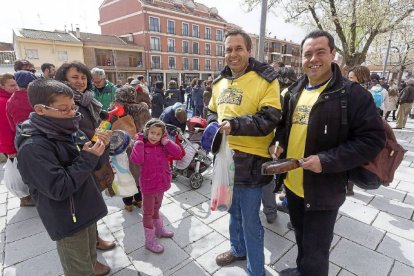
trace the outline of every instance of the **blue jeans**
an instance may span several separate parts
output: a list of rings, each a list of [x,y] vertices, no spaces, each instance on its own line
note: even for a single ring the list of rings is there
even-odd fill
[[[241,187],[239,185],[235,185],[233,189],[233,195],[232,204],[229,210],[230,216],[230,223],[229,228],[230,236],[231,250],[234,255],[239,257],[243,256],[247,256],[247,265],[248,275],[253,276],[260,276],[265,275],[264,264],[264,231],[259,218],[259,213],[262,195],[262,187],[258,186],[253,188]]]

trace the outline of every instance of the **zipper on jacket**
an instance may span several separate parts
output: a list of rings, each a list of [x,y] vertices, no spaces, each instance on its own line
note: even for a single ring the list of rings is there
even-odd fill
[[[325,124],[324,133],[326,136],[327,132],[327,125]]]
[[[73,223],[76,223],[77,221],[75,210],[75,207],[72,195],[69,200],[70,200],[70,206],[72,217]]]

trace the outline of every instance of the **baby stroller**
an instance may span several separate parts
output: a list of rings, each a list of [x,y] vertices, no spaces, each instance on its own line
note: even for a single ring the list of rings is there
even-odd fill
[[[177,128],[177,132],[183,139],[181,145],[185,152],[185,156],[181,160],[177,160],[173,162],[173,177],[177,177],[179,175],[183,176],[189,179],[190,185],[194,190],[200,188],[204,180],[202,173],[208,169],[212,163],[212,161],[205,151],[201,147],[199,138],[197,141],[197,137],[201,137],[200,131],[202,135],[202,129],[196,129],[192,132],[184,134],[181,129]]]

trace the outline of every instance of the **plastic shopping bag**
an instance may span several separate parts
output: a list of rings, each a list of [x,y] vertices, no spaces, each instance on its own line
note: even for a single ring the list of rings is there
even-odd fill
[[[14,158],[14,160],[8,159],[4,167],[5,172],[4,175],[4,181],[8,190],[11,193],[15,196],[19,198],[21,198],[25,197],[29,195],[29,188],[23,181],[19,171],[18,172],[17,165],[17,158]]]
[[[110,157],[112,166],[115,172],[114,180],[112,184],[112,188],[116,196],[123,197],[127,197],[132,196],[137,193],[138,193],[138,189],[135,181],[129,169],[129,161],[128,156],[126,150],[124,152],[118,155]]]
[[[233,159],[233,155],[232,151],[229,146],[227,140],[227,136],[223,134],[223,137],[221,142],[220,149],[216,155],[215,164],[214,162],[213,171],[212,185],[211,196],[211,210],[213,211],[217,210],[222,211],[226,211],[230,208],[232,201],[235,168]]]

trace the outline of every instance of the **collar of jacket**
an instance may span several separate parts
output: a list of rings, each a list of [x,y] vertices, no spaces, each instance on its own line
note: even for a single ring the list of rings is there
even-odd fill
[[[335,63],[331,63],[332,73],[332,78],[328,85],[323,92],[328,91],[332,91],[340,89],[344,84],[344,80],[341,73],[339,66]],[[302,92],[302,91],[308,83],[308,79],[306,75],[304,75],[294,83],[288,88],[288,91],[294,95],[296,95]]]
[[[245,74],[251,71],[255,72],[264,79],[268,82],[271,83],[271,82],[279,77],[279,74],[269,65],[265,63],[260,62],[251,57],[249,59],[249,64],[246,69]],[[224,69],[222,70],[220,74],[213,82],[214,83],[215,83],[222,79],[222,78],[233,79],[231,69],[226,65]]]

